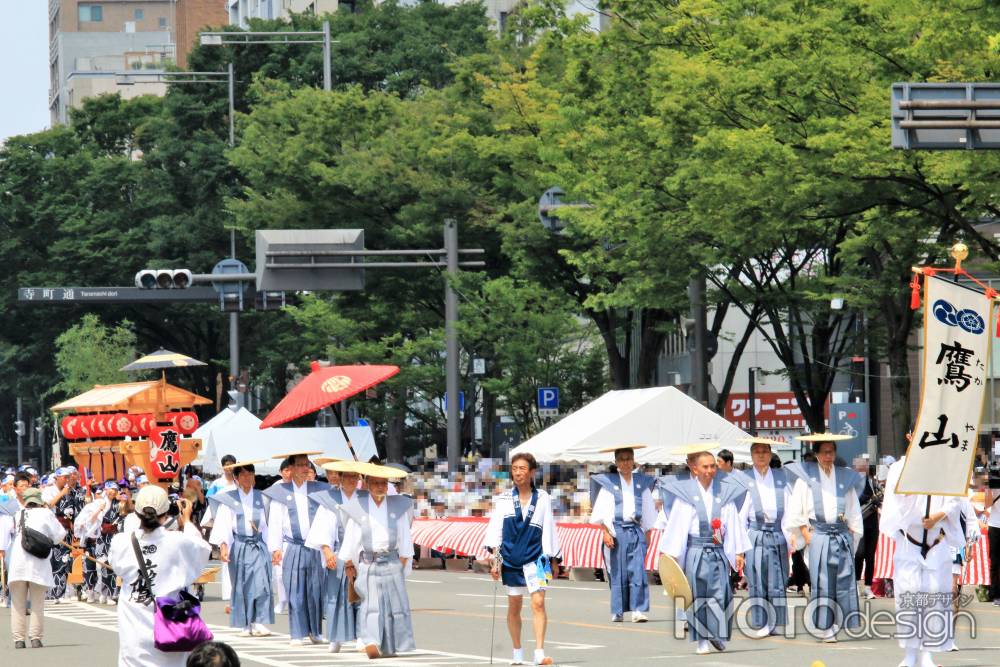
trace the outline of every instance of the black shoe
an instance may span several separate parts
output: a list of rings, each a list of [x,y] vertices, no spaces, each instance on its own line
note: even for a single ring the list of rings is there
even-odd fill
[[[33,639],[32,641],[31,639],[31,648],[42,648],[42,644],[41,640],[37,639]]]
[[[14,645],[15,650],[16,649],[22,649],[26,648],[26,645],[24,641],[16,641]]]

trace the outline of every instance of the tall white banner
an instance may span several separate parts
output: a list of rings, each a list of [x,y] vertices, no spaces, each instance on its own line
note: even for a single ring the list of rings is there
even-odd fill
[[[966,496],[977,446],[977,438],[986,386],[987,366],[991,333],[991,302],[983,293],[946,279],[930,276],[925,281],[924,343],[921,403],[903,469],[896,489],[897,493]]]

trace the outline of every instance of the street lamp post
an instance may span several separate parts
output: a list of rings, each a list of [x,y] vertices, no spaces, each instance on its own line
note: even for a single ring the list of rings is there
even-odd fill
[[[202,46],[247,45],[255,44],[270,45],[311,44],[323,44],[323,60],[324,90],[328,91],[332,90],[331,51],[331,39],[329,22],[324,20],[321,31],[237,31],[201,32],[200,41]]]
[[[762,370],[758,367],[750,367],[748,370],[748,398],[749,432],[751,436],[757,436],[756,421],[755,415],[756,411],[755,382],[755,372]]]

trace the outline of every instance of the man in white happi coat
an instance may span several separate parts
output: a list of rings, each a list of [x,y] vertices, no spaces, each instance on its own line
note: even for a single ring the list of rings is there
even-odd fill
[[[887,477],[879,531],[895,540],[893,581],[896,606],[897,639],[905,654],[899,667],[935,667],[932,654],[948,650],[953,635],[952,614],[952,584],[951,569],[954,552],[965,547],[966,537],[961,525],[962,498],[953,496],[897,494],[895,489],[907,457],[903,457],[890,467]]]

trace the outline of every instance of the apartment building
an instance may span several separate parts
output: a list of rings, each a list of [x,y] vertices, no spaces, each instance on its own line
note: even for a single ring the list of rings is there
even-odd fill
[[[340,3],[336,0],[226,0],[228,4],[229,24],[248,28],[249,20],[254,18],[265,19],[276,19],[287,18],[292,13],[306,13],[323,14],[337,11]],[[349,0],[344,4],[353,4]]]
[[[111,72],[135,69],[156,70],[174,63],[184,68],[187,52],[197,41],[197,33],[202,27],[225,25],[227,18],[224,0],[49,0],[50,56],[50,114],[52,124],[67,122],[69,108],[80,105],[87,97],[117,90],[127,97],[144,94],[163,94],[165,87],[161,84],[141,84],[119,90]]]

